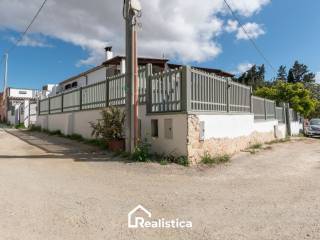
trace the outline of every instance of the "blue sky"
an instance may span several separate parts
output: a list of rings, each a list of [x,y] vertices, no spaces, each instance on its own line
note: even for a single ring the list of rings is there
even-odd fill
[[[276,69],[282,64],[291,66],[295,59],[308,65],[313,72],[320,72],[320,63],[318,59],[320,52],[319,44],[320,36],[318,29],[320,22],[319,10],[320,6],[320,1],[313,1],[283,0],[269,2],[265,4],[257,11],[251,14],[241,14],[240,10],[236,13],[244,23],[251,22],[257,23],[265,33],[258,36],[255,40],[266,56]],[[95,58],[97,50],[103,52],[102,43],[95,44],[95,35],[85,38],[81,37],[76,40],[70,37],[66,38],[64,33],[59,34],[59,30],[51,30],[47,32],[38,26],[36,21],[35,29],[30,37],[35,38],[37,44],[24,44],[28,46],[19,46],[9,55],[9,85],[13,87],[39,88],[48,83],[57,83],[67,78],[91,67],[89,63],[95,64],[99,62],[98,58],[91,62],[91,57]],[[231,32],[221,31],[225,26],[220,26],[217,22],[232,20],[231,16],[224,11],[216,14],[219,21],[211,23],[217,25],[214,36],[210,36],[215,46],[210,49],[211,55],[193,53],[189,57],[187,52],[179,57],[179,49],[172,58],[172,62],[187,62],[191,64],[222,69],[226,71],[237,72],[240,64],[260,64],[264,62],[247,39],[236,39],[237,31]],[[11,24],[8,16],[8,23],[0,24],[0,53],[12,45],[12,39],[17,38],[19,30],[23,28],[17,24]],[[142,29],[140,34],[144,35],[142,42],[144,56],[149,55],[160,54],[152,48],[148,46],[147,36],[149,25],[143,23],[146,30]],[[124,43],[121,34],[111,33],[116,36],[111,43],[107,38],[106,43],[113,45],[116,38],[116,52],[122,52]],[[273,70],[266,66],[268,80],[274,76]],[[48,12],[52,8],[49,4],[47,12],[42,13],[44,17],[56,12]],[[198,62],[192,62],[192,55],[196,59],[205,58]],[[26,19],[32,17],[33,7]],[[208,43],[201,40],[199,45]],[[39,1],[35,1],[35,6],[39,6]],[[80,60],[84,60],[84,64],[79,64]],[[197,23],[190,27],[197,28]],[[43,20],[39,18],[40,23],[44,24]],[[189,25],[183,25],[187,30]],[[171,37],[167,36],[168,40],[169,44]],[[17,17],[22,13],[16,12]],[[3,72],[1,67],[1,81]],[[86,41],[94,44],[88,45]],[[51,23],[46,22],[49,27]],[[173,44],[172,48],[177,46]]]

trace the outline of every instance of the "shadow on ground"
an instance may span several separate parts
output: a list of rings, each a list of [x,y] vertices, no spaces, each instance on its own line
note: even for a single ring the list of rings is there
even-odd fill
[[[115,161],[125,163],[129,163],[130,161],[126,159],[114,156],[114,154],[110,152],[101,150],[99,147],[89,145],[62,137],[49,135],[45,133],[39,132],[32,132],[24,130],[10,129],[3,129],[8,133],[33,146],[39,148],[45,152],[45,155],[30,155],[22,156],[4,155],[0,155],[0,159],[20,159],[52,159],[56,158],[65,159],[72,159],[75,161],[92,162]]]

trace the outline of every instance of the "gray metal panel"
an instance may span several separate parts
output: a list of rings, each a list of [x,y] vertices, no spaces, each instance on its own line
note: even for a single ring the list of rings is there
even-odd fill
[[[164,122],[164,134],[166,139],[173,139],[173,120],[171,119],[165,119]]]

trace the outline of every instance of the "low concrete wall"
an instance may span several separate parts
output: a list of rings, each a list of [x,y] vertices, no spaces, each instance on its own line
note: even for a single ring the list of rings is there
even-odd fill
[[[47,129],[53,131],[59,130],[66,135],[70,135],[74,133],[82,135],[85,138],[91,138],[91,134],[92,130],[90,126],[89,122],[93,122],[97,121],[100,117],[100,110],[93,110],[91,111],[86,111],[67,113],[56,114],[48,115],[38,116],[36,123],[36,125],[42,127],[40,128]]]
[[[252,114],[234,115],[212,115],[197,115],[199,121],[204,122],[205,131],[204,136],[205,139],[218,138],[233,138],[241,136],[245,136],[249,135],[253,131],[253,127],[254,117]]]
[[[152,151],[161,154],[169,154],[177,156],[187,156],[187,114],[178,114],[176,115],[148,115],[145,117],[144,130],[144,136],[151,145]],[[151,119],[158,119],[158,124],[159,136],[156,138],[151,137]],[[172,119],[172,137],[173,138],[169,139],[165,137],[165,119]]]
[[[146,106],[142,105],[139,109],[139,118],[141,121],[141,139],[146,141],[151,144],[151,150],[160,154],[171,154],[177,156],[188,156],[193,163],[199,162],[202,156],[207,152],[212,155],[233,154],[242,150],[253,144],[271,141],[277,138],[286,138],[286,126],[283,124],[278,124],[278,120],[260,121],[254,121],[254,116],[251,114],[231,115],[233,114],[218,115],[214,114],[202,115],[172,114],[156,114],[148,115],[146,112]],[[101,110],[92,110],[78,112],[47,115],[38,117],[36,125],[40,126],[51,131],[60,130],[63,134],[68,135],[75,133],[79,134],[86,138],[91,138],[91,128],[89,122],[95,122],[102,117],[100,115]],[[151,120],[158,120],[158,137],[151,137]],[[166,120],[172,120],[172,126],[169,131],[172,131],[172,137],[165,136],[165,124]],[[298,123],[292,123],[293,133],[299,133],[300,127]],[[204,126],[203,138],[200,139],[201,132],[200,125]]]
[[[268,142],[274,140],[276,137],[281,138],[286,136],[277,128],[278,124],[278,120],[262,121],[254,121],[254,117],[250,114],[246,115],[188,115],[188,154],[189,158],[193,164],[200,162],[203,155],[207,153],[213,156],[228,154],[231,155],[249,147],[252,144]],[[200,125],[204,126],[204,139],[200,139],[201,132]]]
[[[278,129],[278,134],[280,135],[276,136],[281,139],[286,138],[287,136],[287,128],[286,124],[280,123],[279,122]]]
[[[151,150],[160,154],[170,154],[178,156],[187,156],[187,119],[186,114],[176,114],[174,115],[170,114],[146,115],[146,108],[143,104],[139,109],[139,119],[141,119],[141,139],[144,140],[151,144]],[[91,134],[92,130],[90,126],[89,122],[95,122],[102,117],[100,115],[101,110],[94,110],[90,111],[81,111],[77,112],[56,114],[40,116],[37,119],[36,125],[48,130],[53,131],[59,130],[66,135],[70,135],[74,133],[82,135],[85,138],[92,138]],[[165,134],[164,123],[166,119],[172,119],[172,139],[165,138]],[[151,120],[158,120],[158,130],[159,136],[155,138],[151,136]]]
[[[297,121],[295,122],[291,122],[291,134],[292,136],[299,135],[303,128],[303,124]]]

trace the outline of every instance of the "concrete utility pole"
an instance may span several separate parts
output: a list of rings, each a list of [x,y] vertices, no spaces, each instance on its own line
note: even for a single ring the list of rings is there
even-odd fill
[[[137,35],[136,31],[137,23],[137,19],[141,14],[141,6],[139,0],[124,0],[123,16],[126,22],[126,151],[133,152],[138,140],[138,75],[138,70],[137,47]]]
[[[8,71],[8,53],[5,53],[4,56],[5,65],[4,70],[4,95],[5,97],[5,92],[7,87],[7,83]]]

